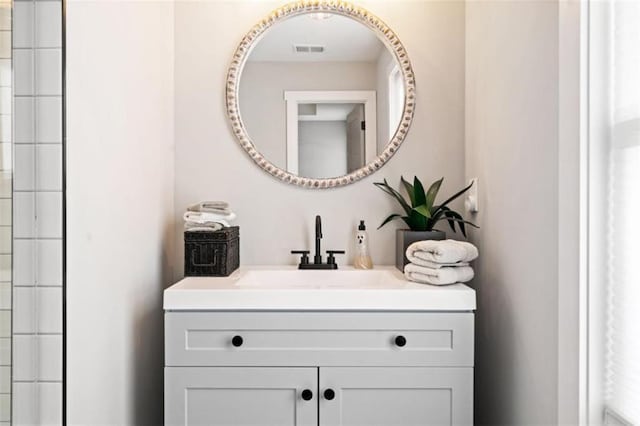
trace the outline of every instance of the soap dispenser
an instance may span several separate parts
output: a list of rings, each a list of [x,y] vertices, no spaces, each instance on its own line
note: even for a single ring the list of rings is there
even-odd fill
[[[373,265],[372,260],[369,253],[368,242],[368,237],[364,220],[361,220],[356,234],[356,254],[354,260],[354,268],[359,269],[372,269]]]

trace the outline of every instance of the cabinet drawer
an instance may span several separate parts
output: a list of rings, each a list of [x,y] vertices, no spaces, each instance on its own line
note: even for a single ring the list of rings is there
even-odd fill
[[[283,312],[264,313],[188,312],[167,312],[165,316],[166,366],[399,366],[473,366],[473,313],[361,313]]]

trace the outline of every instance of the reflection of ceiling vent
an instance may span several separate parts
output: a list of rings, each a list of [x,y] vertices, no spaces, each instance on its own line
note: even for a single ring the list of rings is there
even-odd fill
[[[323,53],[325,49],[324,46],[318,45],[295,45],[293,46],[295,54],[296,53]]]

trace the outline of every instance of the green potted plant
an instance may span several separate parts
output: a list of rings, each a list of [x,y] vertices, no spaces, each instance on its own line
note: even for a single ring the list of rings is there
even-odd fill
[[[408,246],[413,242],[425,240],[442,240],[446,238],[445,232],[433,228],[440,222],[446,220],[453,232],[456,232],[456,225],[466,239],[466,225],[477,227],[476,225],[463,219],[462,215],[448,207],[450,203],[466,192],[474,183],[470,184],[441,203],[436,204],[436,199],[444,177],[432,183],[426,193],[420,180],[415,176],[412,185],[401,176],[401,183],[408,196],[408,201],[396,190],[390,186],[386,180],[373,184],[394,198],[401,206],[404,211],[404,215],[396,213],[389,215],[381,224],[378,229],[390,222],[397,219],[402,219],[410,229],[398,229],[396,235],[396,267],[402,271],[408,262],[405,252]]]

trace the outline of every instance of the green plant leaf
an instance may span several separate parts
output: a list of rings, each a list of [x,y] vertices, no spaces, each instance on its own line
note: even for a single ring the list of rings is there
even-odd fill
[[[401,217],[401,215],[397,214],[392,214],[386,218],[377,229],[379,229],[383,227],[385,225],[393,220]]]
[[[444,219],[447,217],[441,217],[446,215],[448,211],[452,211],[447,207],[442,207],[436,214],[434,217],[435,221],[436,222],[437,222],[442,219]],[[447,219],[447,221],[450,227],[453,232],[456,232],[455,226],[455,222],[453,220]]]
[[[436,211],[446,206],[451,202],[463,194],[468,190],[470,189],[473,184],[474,183],[470,183],[468,186],[451,196],[438,206],[436,207]]]
[[[403,184],[406,191],[409,196],[411,203],[411,207],[416,207],[416,203],[414,186],[412,185],[408,182],[401,176],[401,183]]]
[[[432,183],[426,195],[426,199],[425,202],[427,206],[427,207],[431,212],[433,205],[434,207],[434,202],[439,191],[444,178],[442,178]]]
[[[413,208],[413,210],[426,218],[428,219],[432,218],[431,213],[428,208],[425,204],[423,204]]]
[[[450,210],[444,214],[448,217],[448,219],[449,223],[453,222],[454,224],[457,222],[459,228],[462,234],[466,239],[466,230],[464,224],[464,220],[461,215],[456,212]]]
[[[373,183],[385,192],[394,197],[402,207],[407,215],[409,215],[412,209],[399,192],[391,187],[385,179],[384,179],[383,183],[379,182]]]
[[[426,203],[427,198],[426,197],[424,188],[421,182],[416,175],[415,177],[414,175],[414,184],[415,192],[414,190],[415,198],[415,203],[414,207],[417,206],[421,205]]]
[[[418,213],[413,209],[410,214],[403,218],[403,219],[410,229],[416,231],[427,231],[432,230],[428,226],[428,219],[424,216]]]
[[[461,232],[466,238],[466,230],[465,225],[469,225],[475,228],[479,228],[478,226],[471,222],[464,220],[461,215],[454,211],[450,211],[445,213],[447,221],[452,221],[458,224]],[[445,219],[444,217],[440,220]]]

